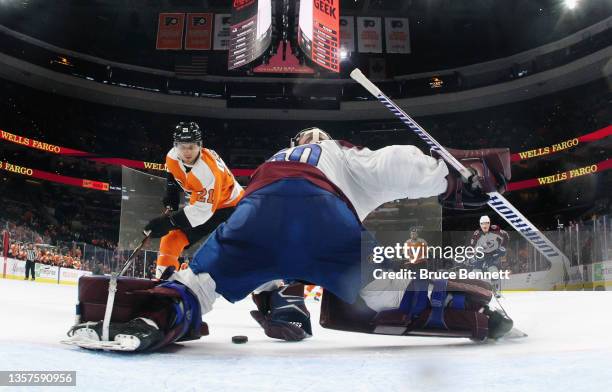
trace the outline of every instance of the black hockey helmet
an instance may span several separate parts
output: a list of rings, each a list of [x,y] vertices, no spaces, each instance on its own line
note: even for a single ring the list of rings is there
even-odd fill
[[[290,147],[294,147],[298,145],[299,140],[304,136],[307,135],[311,136],[308,143],[316,143],[325,140],[332,140],[331,136],[327,133],[319,128],[315,127],[311,127],[302,130],[293,138],[292,138],[290,143]]]
[[[176,125],[173,135],[173,140],[175,145],[179,143],[195,143],[201,146],[203,138],[202,133],[199,126],[196,122],[181,122]]]

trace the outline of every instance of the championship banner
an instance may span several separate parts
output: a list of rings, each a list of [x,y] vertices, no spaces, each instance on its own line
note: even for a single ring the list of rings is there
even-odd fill
[[[156,49],[161,50],[182,50],[183,35],[185,18],[185,13],[159,13],[158,28],[157,34]]]
[[[382,53],[381,17],[357,17],[358,52],[363,53]]]
[[[231,14],[215,14],[214,31],[213,50],[228,50],[229,48],[230,26]]]
[[[409,29],[409,18],[385,18],[385,32],[386,52],[390,53],[407,54],[411,52]]]
[[[315,63],[324,68],[334,72],[339,72],[340,54],[340,33],[339,4],[338,0],[300,0],[298,43],[303,52]]]
[[[612,159],[608,159],[599,163],[563,172],[548,176],[542,177],[521,181],[513,182],[508,184],[508,191],[512,191],[548,185],[573,179],[581,176],[588,175],[604,171],[612,168]]]
[[[25,176],[49,181],[73,186],[92,189],[102,191],[109,191],[109,183],[60,175],[40,170],[32,169],[27,167],[21,166],[4,161],[5,162],[0,162],[0,170],[4,170],[13,173]]]
[[[612,125],[576,138],[571,139],[549,146],[526,151],[512,154],[511,158],[512,162],[516,162],[537,157],[548,155],[578,146],[578,145],[595,141],[600,140],[612,135]]]
[[[185,41],[185,50],[211,50],[212,30],[212,13],[187,13],[187,23]]]
[[[341,52],[343,51],[347,54],[355,51],[355,20],[353,16],[341,16],[339,24],[340,24],[340,42]]]
[[[27,147],[38,149],[46,152],[73,157],[78,157],[101,163],[118,166],[124,166],[139,169],[162,171],[166,171],[165,163],[159,163],[133,160],[120,158],[104,157],[91,153],[60,146],[50,144],[14,134],[0,129],[0,139],[15,143]],[[251,169],[230,169],[235,176],[249,176],[255,171]]]
[[[232,7],[229,50],[228,57],[228,70],[236,69],[250,63],[261,56],[270,47],[272,31],[271,25],[272,21],[272,9],[271,0],[234,0]]]

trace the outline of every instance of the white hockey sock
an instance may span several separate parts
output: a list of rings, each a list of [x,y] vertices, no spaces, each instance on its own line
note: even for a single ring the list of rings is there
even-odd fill
[[[406,289],[411,281],[410,279],[403,280],[399,279],[378,279],[371,282],[360,291],[360,295],[368,307],[375,311],[379,312],[385,310],[390,310],[398,308],[404,295]]]
[[[209,274],[206,273],[194,274],[190,267],[188,268],[174,273],[169,279],[177,281],[187,286],[197,297],[201,308],[202,315],[208,313],[212,308],[213,303],[219,295],[215,292],[216,284]]]

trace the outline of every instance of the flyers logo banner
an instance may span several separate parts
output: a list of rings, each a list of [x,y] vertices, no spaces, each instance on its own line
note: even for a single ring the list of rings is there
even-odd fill
[[[181,13],[161,13],[159,14],[156,49],[161,50],[182,50],[183,35],[185,20],[185,14]]]
[[[187,16],[187,24],[185,42],[185,50],[211,50],[212,32],[212,13],[189,13]]]
[[[215,14],[214,31],[214,39],[213,50],[225,50],[229,49],[230,24],[231,18],[231,14]]]
[[[355,40],[354,25],[355,21],[353,16],[340,16],[340,45],[342,50],[348,53],[355,51]]]
[[[382,53],[381,17],[357,17],[358,47],[358,51],[362,53]]]
[[[409,22],[408,18],[385,18],[385,34],[386,52],[390,53],[407,54],[411,52],[409,30]]]

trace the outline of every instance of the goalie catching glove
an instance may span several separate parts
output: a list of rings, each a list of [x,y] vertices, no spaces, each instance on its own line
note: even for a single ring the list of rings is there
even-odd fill
[[[475,209],[485,206],[489,200],[488,192],[495,192],[504,193],[511,176],[510,154],[508,149],[497,149],[463,150],[449,149],[447,150],[473,174],[465,180],[455,168],[448,164],[449,174],[446,178],[448,185],[446,191],[439,196],[440,203],[443,207],[451,209]],[[432,150],[432,156],[438,159],[442,158],[437,151]]]

